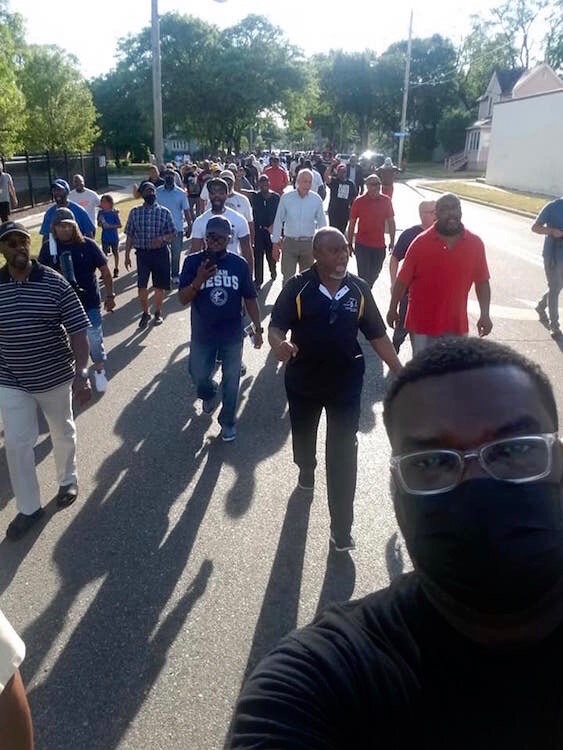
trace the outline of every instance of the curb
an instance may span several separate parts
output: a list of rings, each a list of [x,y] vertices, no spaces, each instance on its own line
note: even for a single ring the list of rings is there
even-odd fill
[[[522,210],[512,208],[490,203],[482,200],[461,195],[452,190],[451,192],[458,196],[462,200],[470,202],[487,207],[504,211],[513,214],[533,219],[536,218],[537,214]],[[425,184],[423,185],[419,184],[415,186],[412,186],[421,189],[440,194],[444,194],[449,191],[440,190],[436,188],[429,187]]]

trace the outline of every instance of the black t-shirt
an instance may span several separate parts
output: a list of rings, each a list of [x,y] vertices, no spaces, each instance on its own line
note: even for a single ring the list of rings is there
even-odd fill
[[[399,261],[403,260],[410,245],[417,236],[424,231],[422,225],[416,225],[404,230],[400,235],[397,241],[392,255]]]
[[[385,335],[386,329],[369,287],[362,279],[348,273],[343,280],[333,302],[328,291],[321,283],[315,266],[301,274],[297,275],[286,284],[276,301],[271,315],[270,326],[278,328],[285,332],[291,329],[291,341],[297,345],[299,352],[286,366],[285,380],[287,389],[299,394],[320,397],[349,397],[360,394],[365,367],[363,355],[357,339],[359,329],[369,341]]]
[[[330,196],[328,209],[330,213],[339,214],[348,216],[351,204],[357,196],[357,191],[354,182],[348,179],[342,182],[335,178],[329,183]]]
[[[86,237],[84,243],[61,243],[57,241],[57,249],[59,253],[63,250],[70,250],[76,280],[81,291],[77,293],[83,306],[86,311],[99,308],[101,301],[98,280],[96,274],[97,270],[107,265],[107,258],[95,241]],[[55,259],[50,253],[49,242],[43,244],[38,257],[39,262],[61,272],[58,255]]]
[[[280,199],[280,195],[270,190],[266,196],[259,190],[252,193],[251,200],[254,221],[256,228],[266,228],[272,226],[275,218]]]
[[[286,637],[270,655],[263,660],[244,686],[236,711],[230,747],[234,750],[269,748],[299,750],[342,750],[368,748],[403,750],[557,750],[563,747],[563,690],[560,684],[563,664],[563,626],[539,644],[516,652],[500,653],[475,644],[453,630],[426,599],[415,572],[398,578],[390,587],[357,601],[329,607],[312,625]]]

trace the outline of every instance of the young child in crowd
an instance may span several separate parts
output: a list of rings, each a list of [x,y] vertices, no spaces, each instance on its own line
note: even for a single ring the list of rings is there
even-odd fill
[[[114,208],[114,202],[112,196],[108,194],[101,195],[100,205],[100,209],[98,213],[98,225],[102,227],[102,248],[105,254],[109,256],[112,251],[115,264],[113,274],[113,278],[119,277],[119,257],[118,253],[119,245],[119,236],[118,229],[122,227],[118,209]]]

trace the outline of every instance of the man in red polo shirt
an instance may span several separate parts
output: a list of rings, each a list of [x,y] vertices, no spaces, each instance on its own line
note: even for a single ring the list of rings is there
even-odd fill
[[[385,242],[386,220],[389,237],[389,250],[393,251],[396,231],[393,208],[390,198],[381,194],[381,179],[373,173],[365,179],[366,193],[353,201],[350,211],[348,230],[348,243],[351,254],[355,252],[357,261],[358,275],[366,281],[371,289],[380,273],[385,257]],[[355,246],[353,245],[354,231],[358,222],[358,229]]]
[[[436,201],[436,221],[434,225],[419,235],[410,245],[400,272],[394,285],[387,320],[390,327],[395,327],[399,319],[398,304],[408,288],[409,298],[405,327],[411,335],[413,354],[418,353],[441,337],[449,335],[468,335],[467,301],[469,292],[474,283],[480,310],[480,317],[477,323],[478,334],[482,337],[490,333],[493,326],[489,316],[490,296],[489,274],[483,242],[478,236],[465,229],[461,221],[461,207],[459,199],[454,194],[445,194]]]
[[[286,170],[280,166],[280,161],[278,157],[272,156],[270,159],[270,165],[264,169],[264,174],[267,175],[270,181],[270,189],[281,196],[289,182],[289,178]]]

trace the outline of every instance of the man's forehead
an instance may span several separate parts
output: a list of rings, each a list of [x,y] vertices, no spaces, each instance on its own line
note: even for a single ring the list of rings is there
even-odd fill
[[[427,377],[404,386],[391,406],[393,414],[390,439],[394,449],[414,448],[416,443],[432,442],[457,448],[472,447],[486,441],[505,436],[512,429],[513,433],[552,431],[555,426],[536,384],[526,372],[514,366],[494,366]]]

